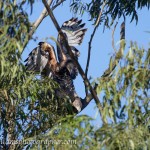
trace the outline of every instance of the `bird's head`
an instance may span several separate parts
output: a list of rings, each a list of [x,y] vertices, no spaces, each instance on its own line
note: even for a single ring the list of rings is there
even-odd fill
[[[53,60],[56,65],[57,61],[55,51],[53,46],[45,42],[39,42],[39,46],[40,48],[41,54],[50,59],[48,60],[51,61]]]
[[[53,50],[53,46],[52,46],[49,44],[45,42],[39,42],[39,45],[42,51],[45,52],[52,52]]]

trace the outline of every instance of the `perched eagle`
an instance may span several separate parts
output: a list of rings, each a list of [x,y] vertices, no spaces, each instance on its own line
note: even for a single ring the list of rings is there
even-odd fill
[[[63,44],[63,41],[59,34],[58,37],[58,43],[57,50],[59,63],[57,60],[54,47],[51,45],[45,42],[39,42],[38,47],[34,48],[29,55],[29,57],[25,60],[26,64],[26,69],[29,71],[40,73],[44,76],[50,77],[51,78],[58,83],[62,90],[63,94],[68,95],[70,98],[74,107],[79,111],[81,111],[82,105],[80,99],[77,94],[74,87],[73,80],[77,75],[77,69],[71,58],[67,52],[66,48]],[[82,20],[78,21],[78,19],[77,18],[73,18],[68,21],[64,22],[62,26],[62,30],[66,37],[68,41],[69,46],[71,46],[71,49],[75,57],[78,59],[79,55],[79,51],[74,47],[74,45],[78,45],[82,42],[86,29],[82,29],[84,25],[85,24],[80,24]],[[61,93],[59,91],[59,94],[61,98]]]
[[[85,23],[82,24],[82,20],[78,20],[77,18],[73,18],[69,20],[65,22],[64,22],[61,28],[62,32],[63,32],[74,55],[77,60],[78,58],[80,54],[80,52],[73,46],[77,46],[81,44],[83,40],[83,38],[87,29],[84,29]],[[71,57],[70,57],[64,44],[64,42],[60,34],[58,34],[57,40],[59,44],[58,46],[57,44],[57,49],[58,59],[60,62],[64,59],[63,58],[61,54],[61,49],[65,55],[66,55],[67,59],[71,64]],[[69,66],[71,71],[72,71],[71,74],[72,78],[75,79],[78,73],[78,71],[75,65],[72,63],[73,64]]]

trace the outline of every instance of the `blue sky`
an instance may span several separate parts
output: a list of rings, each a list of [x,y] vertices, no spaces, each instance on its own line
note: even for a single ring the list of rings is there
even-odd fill
[[[112,36],[112,29],[105,29],[105,31],[103,34],[103,25],[99,26],[98,30],[93,40],[92,47],[91,61],[90,64],[89,71],[88,75],[92,77],[93,79],[101,76],[107,67],[109,62],[110,56],[114,54],[114,51],[111,44],[112,40],[111,36]],[[150,34],[144,31],[150,31],[150,11],[148,11],[145,7],[142,11],[138,11],[139,20],[137,26],[135,21],[134,20],[131,24],[130,21],[130,16],[126,21],[126,43],[127,41],[126,49],[130,48],[129,47],[129,43],[132,39],[132,41],[136,41],[140,47],[144,47],[146,48],[150,47],[149,45],[150,39]],[[38,36],[38,40],[34,43],[31,39],[22,55],[22,59],[25,60],[30,52],[37,46],[38,42],[42,41],[47,37],[51,37],[57,38],[57,32],[49,16],[44,19],[44,20],[40,25],[33,36],[34,37]],[[79,61],[84,71],[86,65],[88,48],[88,44],[93,28],[92,22],[88,21],[89,17],[87,13],[85,13],[82,18],[83,22],[85,22],[87,26],[84,27],[88,28],[88,30],[82,43],[81,46],[76,47],[80,50],[81,55],[80,56]],[[68,20],[73,17],[78,17],[81,18],[81,17],[77,15],[75,16],[73,14],[70,10],[69,5],[69,1],[68,1],[54,10],[54,14],[60,25],[65,21]],[[100,127],[101,122],[99,116],[97,116],[97,109],[96,109],[94,100],[93,99],[90,103],[80,114],[86,114],[94,118],[96,118],[95,124]],[[30,17],[31,22],[34,22],[39,16],[44,7],[44,6],[41,2],[37,1],[34,5],[32,14]],[[81,79],[80,74],[75,81],[74,81],[76,89],[77,92],[80,97],[84,98],[85,95],[84,90],[84,86],[82,78]],[[120,24],[121,24],[123,20],[121,18],[118,23],[118,25],[115,32],[115,45],[117,48],[117,42],[119,41],[120,35]],[[53,40],[48,40],[48,42],[54,46],[55,46],[55,42],[51,41]],[[30,9],[28,6],[26,9],[29,13]]]

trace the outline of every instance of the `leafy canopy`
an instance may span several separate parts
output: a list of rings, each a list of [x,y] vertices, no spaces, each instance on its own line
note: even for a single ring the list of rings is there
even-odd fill
[[[31,7],[31,13],[34,6],[34,0],[24,1],[18,3],[14,0],[7,0],[0,3],[0,76],[0,105],[1,113],[0,115],[1,139],[5,141],[10,140],[27,140],[31,142],[27,143],[22,143],[14,145],[1,144],[0,148],[15,149],[23,149],[23,147],[27,149],[33,149],[41,147],[47,149],[74,149],[141,149],[150,147],[150,135],[149,118],[150,112],[149,108],[150,70],[150,49],[139,48],[138,44],[132,42],[126,54],[122,51],[123,56],[120,62],[112,73],[113,76],[97,78],[96,83],[98,84],[97,93],[102,99],[103,113],[104,118],[107,124],[97,128],[91,124],[92,120],[89,116],[67,116],[65,115],[70,114],[71,110],[67,97],[63,100],[56,99],[54,92],[58,85],[49,79],[43,79],[38,76],[36,76],[31,72],[26,71],[21,59],[21,54],[26,44],[29,40],[28,34],[32,27],[28,15],[23,7],[29,3]],[[137,9],[141,9],[145,6],[149,9],[149,1],[134,1],[107,1],[105,10],[101,21],[107,24],[107,19],[109,16],[112,21],[116,19],[116,17],[131,15],[133,19],[137,20]],[[90,3],[84,3],[85,7],[80,7],[80,13],[82,9],[87,10],[94,21],[97,19],[100,8],[102,5],[103,1],[92,0]],[[84,4],[80,1],[74,0],[71,6],[72,9],[76,12],[78,4]],[[44,144],[45,140],[52,140],[50,145]],[[33,143],[32,140],[44,141],[40,143]],[[111,57],[109,66],[111,69],[113,57],[112,59]],[[66,140],[67,144],[61,143]],[[68,140],[74,140],[72,143]]]

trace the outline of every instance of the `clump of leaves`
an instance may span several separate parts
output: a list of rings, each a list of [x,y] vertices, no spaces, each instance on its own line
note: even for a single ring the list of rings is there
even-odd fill
[[[115,20],[120,18],[122,17],[131,16],[131,23],[134,19],[137,23],[138,21],[138,17],[137,13],[138,9],[142,9],[144,7],[150,8],[150,3],[148,0],[144,1],[136,0],[129,1],[109,0],[93,0],[87,3],[87,2],[84,3],[80,0],[73,0],[70,6],[75,14],[79,12],[88,12],[90,16],[90,20],[94,20],[94,22],[95,24],[97,20],[100,12],[101,11],[104,4],[105,2],[105,6],[104,9],[102,13],[101,22],[103,22],[105,26],[109,26],[113,24]],[[85,10],[83,11],[81,10]]]

